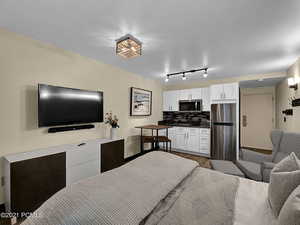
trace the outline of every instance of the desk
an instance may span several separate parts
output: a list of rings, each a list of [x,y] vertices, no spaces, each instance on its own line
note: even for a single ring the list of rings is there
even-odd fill
[[[148,129],[152,130],[152,137],[154,137],[154,130],[156,130],[156,141],[154,149],[159,149],[158,136],[158,130],[166,129],[166,135],[168,138],[168,129],[171,128],[172,128],[172,126],[160,125],[147,125],[143,126],[138,126],[134,128],[138,128],[141,129],[141,144],[140,142],[141,148],[141,152],[143,152],[143,144],[142,140],[143,134],[143,129]]]

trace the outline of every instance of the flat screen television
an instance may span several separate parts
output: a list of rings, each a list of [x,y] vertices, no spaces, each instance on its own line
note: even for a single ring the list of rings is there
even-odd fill
[[[54,86],[43,84],[38,84],[38,127],[45,127],[61,125],[65,125],[100,122],[103,122],[103,92],[90,91],[77,89]]]

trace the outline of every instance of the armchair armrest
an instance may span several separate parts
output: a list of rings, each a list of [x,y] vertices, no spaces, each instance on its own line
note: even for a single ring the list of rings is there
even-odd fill
[[[273,156],[271,155],[264,154],[260,153],[245,149],[241,149],[241,152],[242,160],[247,161],[255,162],[255,163],[272,162],[272,160]]]
[[[270,180],[270,175],[272,170],[276,164],[272,162],[262,162],[261,165],[261,171],[262,177],[264,182],[269,182]]]

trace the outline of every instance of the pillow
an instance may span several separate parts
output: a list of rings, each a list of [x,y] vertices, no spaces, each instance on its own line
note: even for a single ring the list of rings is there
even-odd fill
[[[288,225],[300,225],[300,184],[290,195],[284,204],[280,212],[278,220],[279,224]]]
[[[289,196],[300,183],[300,161],[294,153],[292,153],[277,164],[275,166],[271,172],[270,181],[268,192],[268,197],[271,208],[275,216],[278,217],[279,214],[282,207]]]

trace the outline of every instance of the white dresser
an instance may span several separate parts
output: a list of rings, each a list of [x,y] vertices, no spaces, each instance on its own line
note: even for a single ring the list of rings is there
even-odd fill
[[[5,207],[7,212],[29,212],[33,211],[56,192],[65,187],[81,180],[99,174],[104,171],[120,166],[124,161],[124,139],[115,140],[103,139],[94,139],[72,144],[61,145],[32,151],[4,156],[4,177]]]

